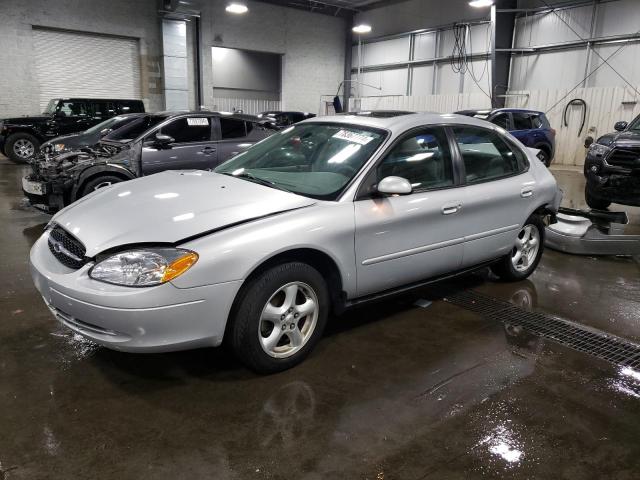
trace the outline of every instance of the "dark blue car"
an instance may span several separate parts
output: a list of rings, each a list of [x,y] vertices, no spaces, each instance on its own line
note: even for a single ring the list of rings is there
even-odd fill
[[[456,113],[486,120],[499,126],[508,131],[525,145],[540,150],[539,158],[548,166],[550,165],[555,153],[555,138],[556,132],[550,125],[548,120],[543,112],[531,110],[510,108],[501,108],[503,109],[483,110],[465,110],[456,112]]]

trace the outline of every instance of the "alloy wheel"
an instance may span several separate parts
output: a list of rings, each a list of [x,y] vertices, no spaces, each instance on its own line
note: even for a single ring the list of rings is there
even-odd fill
[[[300,351],[312,336],[318,320],[319,310],[318,298],[315,292],[308,284],[301,282],[291,282],[281,287],[272,294],[261,312],[258,336],[260,343],[265,353],[276,358],[284,358],[289,357]]]
[[[536,226],[529,224],[524,226],[519,233],[514,247],[512,251],[511,261],[516,271],[520,272],[527,271],[535,261],[540,247],[540,234]]]
[[[35,147],[33,143],[26,139],[19,139],[14,142],[13,149],[14,153],[19,157],[24,159],[29,158],[33,155],[35,151]]]

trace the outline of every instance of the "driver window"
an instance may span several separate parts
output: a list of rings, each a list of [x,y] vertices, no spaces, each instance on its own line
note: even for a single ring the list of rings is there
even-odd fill
[[[65,101],[60,103],[58,107],[58,112],[68,117],[83,116],[87,116],[88,114],[85,102],[69,102]]]
[[[175,143],[187,143],[208,141],[211,140],[211,119],[206,117],[184,117],[175,120],[166,125],[161,128],[160,133],[174,138]]]
[[[509,117],[507,113],[501,113],[497,115],[490,122],[506,130],[509,130]]]
[[[451,156],[446,135],[443,129],[437,128],[431,128],[422,130],[404,139],[397,144],[377,168],[377,177],[378,181],[388,176],[397,176],[409,180],[414,190],[434,189],[452,186],[454,182]]]

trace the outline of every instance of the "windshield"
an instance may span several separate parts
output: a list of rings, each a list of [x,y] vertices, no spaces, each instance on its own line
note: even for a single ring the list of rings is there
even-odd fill
[[[106,120],[86,130],[85,133],[90,134],[96,133],[106,129],[111,129],[116,122],[125,118],[123,117],[113,117]]]
[[[57,106],[59,102],[59,99],[51,99],[48,103],[44,111],[42,112],[45,114],[51,114],[55,113]]]
[[[105,136],[103,140],[124,143],[134,140],[142,135],[150,129],[154,127],[168,118],[166,115],[146,115],[135,119],[135,120],[130,123],[121,128],[120,128]]]
[[[638,116],[632,121],[627,130],[640,131],[640,116]]]
[[[278,188],[309,197],[326,200],[335,200],[346,186],[385,139],[387,133],[377,129],[345,124],[318,124],[308,123],[290,127],[283,131],[273,135],[226,162],[215,169],[216,173],[232,175],[251,181],[270,184]]]

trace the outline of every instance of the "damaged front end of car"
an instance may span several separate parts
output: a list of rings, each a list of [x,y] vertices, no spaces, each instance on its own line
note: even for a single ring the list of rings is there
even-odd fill
[[[136,168],[130,168],[132,162],[130,150],[107,145],[97,145],[99,146],[57,154],[51,151],[43,152],[30,162],[31,172],[22,179],[23,192],[32,206],[48,213],[54,213],[80,198],[82,182],[86,179],[87,173],[93,170],[99,171],[110,165],[118,166],[134,173]]]

